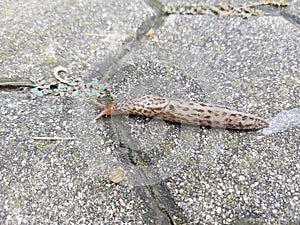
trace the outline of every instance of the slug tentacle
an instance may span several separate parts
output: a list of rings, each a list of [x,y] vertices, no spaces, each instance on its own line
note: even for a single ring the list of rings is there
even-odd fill
[[[99,115],[96,115],[98,116],[93,119],[96,120],[104,116],[109,116],[121,114],[123,113],[119,113],[114,110],[114,108],[113,104],[105,105],[97,103],[98,106],[101,110],[102,108],[102,110]]]
[[[152,95],[146,95],[138,98],[105,106],[101,105],[100,108],[104,110],[95,118],[98,119],[103,116],[122,114],[133,114],[142,116],[159,118],[167,121],[194,125],[232,129],[239,130],[256,130],[268,127],[268,123],[264,119],[245,113],[229,109],[228,108],[216,105],[204,103],[196,103],[191,101],[175,100]]]

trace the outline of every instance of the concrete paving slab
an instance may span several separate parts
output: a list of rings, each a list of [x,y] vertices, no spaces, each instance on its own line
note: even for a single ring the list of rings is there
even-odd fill
[[[297,87],[299,70],[298,66],[299,62],[299,32],[298,28],[288,21],[281,17],[259,17],[246,20],[239,18],[217,19],[212,16],[203,16],[197,17],[172,15],[167,18],[165,25],[156,31],[156,35],[159,41],[160,47],[150,39],[145,39],[139,48],[125,60],[129,62],[148,61],[159,61],[166,64],[175,65],[185,73],[197,80],[205,92],[206,100],[239,108],[249,111],[254,113],[252,106],[259,105],[267,108],[263,115],[268,118],[275,115],[281,111],[298,106],[297,97],[299,93]],[[281,81],[289,84],[276,88]],[[252,96],[246,96],[248,91],[256,94],[249,94]],[[237,102],[240,105],[229,105]],[[273,85],[275,90],[269,90]],[[271,109],[277,110],[271,114]],[[242,93],[233,93],[238,90]],[[277,111],[278,105],[282,105]],[[276,98],[278,103],[273,102]],[[264,96],[268,100],[263,100]],[[255,101],[264,101],[259,103]],[[182,24],[190,24],[188,26]]]
[[[143,93],[155,93],[218,103],[250,111],[266,118],[271,117],[282,111],[298,107],[299,85],[298,54],[299,31],[293,24],[280,17],[272,18],[254,18],[247,21],[240,19],[217,20],[211,16],[194,17],[171,16],[156,33],[160,46],[151,40],[144,40],[134,53],[129,55],[124,61],[131,62],[112,75],[112,93],[116,98]],[[189,151],[187,167],[182,167],[185,172],[172,177],[167,186],[183,210],[189,224],[223,223],[227,224],[236,223],[286,223],[297,221],[299,208],[297,189],[299,176],[298,172],[299,126],[291,130],[268,137],[259,132],[250,134],[224,132],[220,134],[212,133],[204,134],[199,138],[206,144],[194,143],[201,151]],[[185,78],[185,82],[181,83],[178,79],[170,79],[168,65],[174,65],[172,73]],[[209,160],[203,162],[203,155],[208,154],[217,161]],[[193,40],[184,44],[185,36]],[[144,61],[150,61],[148,67],[153,67],[149,70]],[[156,83],[155,77],[159,77],[160,86]],[[120,124],[116,122],[113,127],[117,128]],[[153,78],[151,73],[158,73]]]
[[[0,25],[1,47],[2,45],[0,62],[2,66],[1,75],[11,77],[15,76],[28,77],[33,74],[38,75],[49,74],[55,66],[62,65],[66,67],[70,70],[76,71],[80,70],[83,77],[99,76],[103,70],[98,63],[105,60],[113,62],[116,56],[122,52],[123,45],[135,38],[136,33],[140,26],[148,19],[155,15],[155,11],[142,1],[115,1],[111,2],[98,0],[86,2],[78,1],[46,1],[42,2],[33,0],[21,3],[15,2],[2,1],[2,5]],[[124,10],[124,14],[119,12]],[[108,66],[103,63],[103,67]]]
[[[74,121],[77,109],[72,99],[60,98],[32,98],[27,95],[14,96],[8,95],[1,95],[1,207],[1,224],[41,224],[50,223],[73,224],[118,224],[122,223],[139,224],[150,224],[156,221],[169,221],[165,214],[160,211],[155,204],[151,203],[154,199],[142,189],[132,189],[125,184],[116,186],[107,179],[109,170],[100,174],[94,171],[88,155],[84,150],[88,147],[81,144],[82,138],[78,121]],[[68,138],[78,138],[74,140],[64,140],[60,141],[50,140],[36,140],[35,137],[46,137],[58,136]],[[100,127],[102,133],[106,132],[105,127]],[[96,140],[101,143],[101,137]]]
[[[298,27],[281,17],[261,17],[245,20],[238,18],[217,19],[211,16],[194,17],[190,16],[174,16],[168,17],[163,25],[155,32],[158,42],[145,39],[133,54],[129,55],[124,61],[130,62],[142,62],[149,61],[156,62],[161,66],[174,65],[188,76],[185,85],[174,81],[167,84],[161,80],[169,78],[168,73],[159,73],[160,81],[166,85],[161,85],[169,90],[162,95],[175,95],[177,89],[182,90],[191,83],[196,83],[195,87],[186,91],[184,96],[195,100],[199,100],[195,94],[200,92],[201,100],[227,105],[257,114],[267,118],[275,116],[282,111],[299,108],[299,47],[300,35]],[[252,223],[288,223],[299,219],[299,205],[297,192],[299,181],[298,167],[299,151],[299,125],[292,129],[283,133],[278,133],[273,136],[264,136],[260,133],[252,134],[229,133],[218,136],[210,136],[210,143],[215,141],[217,148],[213,148],[217,161],[211,165],[211,161],[206,161],[210,166],[203,172],[203,162],[199,161],[199,151],[194,156],[192,150],[189,163],[184,173],[173,177],[168,185],[169,189],[177,200],[176,202],[184,209],[184,214],[190,224],[211,224]],[[115,73],[112,77],[113,88],[119,94],[117,88],[128,83],[140,83],[135,86],[130,86],[131,90],[121,91],[121,96],[134,93],[133,88],[138,87],[138,92],[149,91],[159,93],[161,92],[147,71],[148,78],[133,73],[123,72],[127,75]],[[211,147],[198,147],[206,153],[211,152]],[[141,66],[137,63],[133,70],[143,70]],[[126,77],[124,84],[120,84],[119,77]],[[150,84],[146,88],[141,84]],[[126,82],[131,75],[131,82]],[[153,66],[154,70],[160,66]],[[188,82],[189,78],[194,82]]]

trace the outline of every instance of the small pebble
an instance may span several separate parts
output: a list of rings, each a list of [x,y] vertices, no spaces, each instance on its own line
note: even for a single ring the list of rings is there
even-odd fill
[[[124,180],[125,176],[125,170],[121,167],[117,167],[119,168],[112,168],[114,169],[110,170],[109,175],[109,180],[112,182],[117,184]]]

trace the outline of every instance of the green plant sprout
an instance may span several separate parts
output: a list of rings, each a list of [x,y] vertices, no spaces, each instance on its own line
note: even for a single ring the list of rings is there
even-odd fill
[[[58,96],[62,96],[73,97],[78,96],[82,97],[89,96],[94,96],[98,97],[104,94],[106,88],[106,84],[101,84],[96,80],[86,83],[80,78],[75,77],[71,77],[68,82],[69,83],[64,83],[52,77],[47,79],[43,77],[36,78],[31,76],[30,81],[36,86],[29,91],[38,96],[43,96],[52,94]]]
[[[207,14],[211,12],[219,16],[219,17],[223,17],[234,16],[234,15],[239,16],[245,19],[246,19],[252,16],[259,16],[264,15],[264,11],[263,11],[259,9],[255,9],[255,7],[268,5],[278,7],[287,7],[289,3],[279,0],[277,1],[262,1],[262,2],[245,5],[240,6],[236,6],[232,4],[225,5],[225,4],[220,5],[216,6],[211,6],[206,4],[202,4],[198,6],[194,7],[172,7],[164,6],[162,10],[164,13],[168,15],[173,14],[194,15],[199,14]]]

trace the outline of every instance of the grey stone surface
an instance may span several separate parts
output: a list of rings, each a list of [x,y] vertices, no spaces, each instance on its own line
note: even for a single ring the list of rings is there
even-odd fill
[[[299,26],[300,22],[300,14],[299,10],[300,6],[300,2],[296,0],[291,4],[291,6],[285,11],[287,12],[283,14],[286,18],[287,19]]]
[[[259,111],[252,111],[258,104],[261,111],[265,107],[264,117],[268,118],[284,110],[298,106],[299,64],[299,42],[300,33],[298,28],[288,21],[281,17],[256,17],[245,20],[238,18],[218,19],[212,16],[201,16],[197,17],[172,15],[167,18],[164,25],[156,32],[161,48],[150,40],[144,40],[134,54],[130,54],[125,61],[158,61],[162,63],[176,65],[185,73],[194,78],[205,92],[206,100],[221,104],[243,109],[250,112],[259,114]],[[180,23],[189,24],[189,26],[179,26]],[[287,84],[278,86],[282,82]]]
[[[294,125],[277,132],[271,126],[267,136],[262,131],[252,132],[241,132],[177,125],[147,118],[122,116],[102,119],[95,123],[91,122],[99,110],[89,99],[70,98],[53,96],[34,97],[25,89],[12,89],[0,87],[0,138],[1,142],[0,161],[0,224],[298,224],[300,220],[300,174],[299,123],[295,122],[299,115],[289,115]],[[202,15],[188,16],[178,15],[162,16],[158,9],[163,5],[181,5],[183,1],[88,1],[24,2],[1,1],[0,38],[1,48],[0,53],[1,81],[8,78],[25,80],[32,76],[51,76],[52,70],[56,65],[63,65],[77,76],[88,80],[96,77],[100,80],[107,81],[113,98],[117,101],[144,93],[153,93],[165,96],[221,104],[267,118],[272,118],[285,112],[299,112],[300,59],[300,30],[297,24],[299,4],[295,1],[281,14],[244,19],[235,17],[219,18],[213,15]],[[125,180],[119,184],[112,184],[108,179],[109,170],[121,165],[126,171]],[[42,136],[49,137],[54,136],[76,138],[69,140],[37,140],[33,138]],[[152,38],[145,35],[150,28],[155,29]]]
[[[81,71],[80,76],[87,77],[98,75],[103,71],[103,68],[99,68],[99,62],[106,60],[114,60],[116,56],[122,52],[122,46],[127,42],[135,38],[136,31],[146,20],[155,15],[155,11],[150,8],[142,1],[91,1],[87,2],[81,1],[48,1],[42,2],[33,0],[22,3],[2,1],[1,18],[0,22],[1,50],[1,56],[0,60],[2,67],[1,74],[9,77],[18,76],[30,76],[33,74],[45,75],[51,73],[53,67],[60,65],[64,66],[71,70],[77,71]]]

